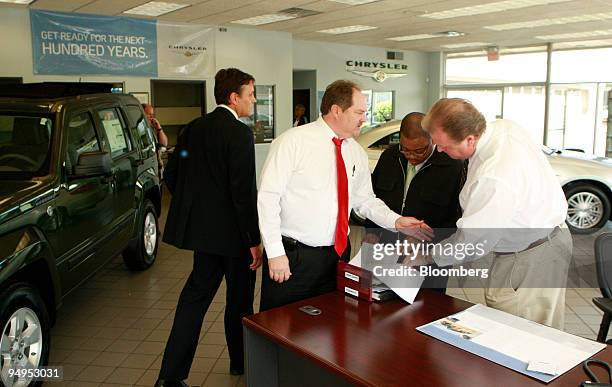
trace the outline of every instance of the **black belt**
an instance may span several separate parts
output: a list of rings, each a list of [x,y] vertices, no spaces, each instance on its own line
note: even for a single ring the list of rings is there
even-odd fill
[[[299,247],[303,248],[312,249],[316,249],[320,250],[333,248],[335,246],[319,246],[315,247],[307,245],[293,238],[288,237],[286,236],[282,236],[282,242],[286,249],[290,249],[293,250]]]
[[[497,252],[494,254],[499,255],[511,255],[521,253],[537,247],[553,238],[560,231],[560,227],[556,226],[547,236],[537,240],[533,242],[526,248],[520,251],[516,252]]]

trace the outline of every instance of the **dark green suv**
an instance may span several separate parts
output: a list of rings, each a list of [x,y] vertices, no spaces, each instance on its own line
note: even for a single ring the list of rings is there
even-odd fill
[[[6,370],[46,365],[49,354],[50,328],[62,299],[77,286],[85,281],[114,256],[121,253],[129,269],[142,270],[151,266],[155,260],[158,241],[158,217],[161,201],[155,138],[138,100],[129,95],[106,93],[87,94],[82,88],[64,88],[51,85],[35,88],[22,86],[26,92],[1,90],[0,100],[0,330],[0,368],[4,385],[27,385],[31,380],[18,380],[7,375]]]

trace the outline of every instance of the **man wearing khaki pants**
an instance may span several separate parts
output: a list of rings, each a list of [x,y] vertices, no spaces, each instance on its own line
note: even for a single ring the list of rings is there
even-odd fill
[[[528,133],[512,121],[500,120],[487,124],[481,113],[468,101],[456,97],[436,101],[421,124],[430,134],[439,151],[447,153],[451,158],[469,160],[467,179],[459,197],[463,215],[457,222],[458,231],[444,242],[482,244],[480,255],[472,254],[458,259],[450,254],[438,252],[431,255],[420,255],[408,265],[420,265],[434,262],[440,266],[459,264],[488,255],[493,259],[485,292],[485,299],[488,306],[562,330],[564,321],[565,289],[569,264],[572,254],[572,238],[564,223],[567,210],[567,203],[561,187],[538,145],[530,141]]]

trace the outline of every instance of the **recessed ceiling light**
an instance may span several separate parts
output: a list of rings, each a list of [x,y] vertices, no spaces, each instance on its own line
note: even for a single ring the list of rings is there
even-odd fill
[[[133,14],[151,16],[159,16],[190,6],[190,4],[183,4],[171,3],[156,1],[152,1],[141,5],[127,10],[122,13],[129,14]]]
[[[292,14],[280,13],[276,13],[274,14],[266,14],[249,18],[231,21],[231,23],[237,24],[250,25],[254,26],[268,24],[276,22],[288,20],[297,18],[297,15]]]
[[[486,46],[490,46],[491,44],[492,43],[480,42],[467,42],[465,43],[459,43],[455,44],[441,45],[441,47],[451,49],[462,48],[475,47]]]
[[[320,33],[331,34],[337,35],[338,34],[343,34],[356,32],[370,30],[378,28],[373,26],[359,25],[351,25],[353,26],[348,26],[329,29],[322,30],[316,31]]]
[[[344,4],[353,5],[360,5],[375,2],[380,0],[331,0],[331,1]]]
[[[498,31],[511,30],[525,28],[531,28],[555,25],[561,25],[573,23],[606,20],[612,19],[612,11],[607,13],[601,13],[564,17],[543,19],[528,21],[486,26],[484,28]]]
[[[491,13],[500,12],[508,10],[524,8],[528,7],[558,3],[572,1],[570,0],[507,0],[474,6],[458,8],[438,12],[434,12],[421,15],[419,16],[434,19],[444,19]]]
[[[600,30],[581,32],[568,33],[547,35],[537,36],[534,38],[542,40],[549,40],[568,39],[581,38],[596,37],[603,36],[612,35],[612,29],[608,30]]]
[[[0,2],[6,3],[17,4],[21,4],[25,5],[29,4],[35,0],[0,0]]]

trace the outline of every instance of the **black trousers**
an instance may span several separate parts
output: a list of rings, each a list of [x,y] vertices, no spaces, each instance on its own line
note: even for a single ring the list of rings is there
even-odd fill
[[[283,237],[283,243],[289,262],[290,270],[292,274],[289,280],[282,283],[278,283],[269,278],[268,260],[264,250],[260,311],[263,311],[295,302],[332,291],[336,289],[337,263],[339,259],[347,261],[350,256],[350,242],[340,258],[332,246],[326,247],[310,247],[294,241],[290,242]]]
[[[248,269],[251,262],[250,254],[239,258],[223,256],[194,252],[194,258],[193,269],[180,295],[172,328],[164,353],[159,378],[167,380],[183,380],[187,378],[195,354],[204,317],[221,283],[223,276],[226,280],[226,305],[224,318],[225,334],[229,352],[231,369],[244,369],[243,331],[241,321],[242,317],[253,314],[253,304],[255,280],[255,271]]]

